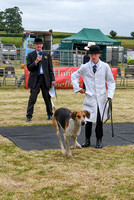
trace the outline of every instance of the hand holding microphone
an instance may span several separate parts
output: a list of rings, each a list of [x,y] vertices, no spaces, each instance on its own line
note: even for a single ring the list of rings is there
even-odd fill
[[[39,54],[36,59],[35,62],[36,66],[42,59],[42,53],[43,55],[42,51],[40,52],[39,53]]]

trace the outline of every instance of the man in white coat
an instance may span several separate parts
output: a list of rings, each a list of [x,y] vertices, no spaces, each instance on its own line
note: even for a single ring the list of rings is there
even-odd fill
[[[96,121],[96,126],[95,130],[96,134],[96,148],[102,148],[103,127],[102,120],[103,111],[107,100],[107,98],[113,99],[115,88],[115,82],[110,68],[108,64],[104,62],[99,59],[102,53],[100,47],[97,45],[92,45],[89,50],[90,61],[85,64],[82,64],[80,68],[77,71],[73,73],[71,77],[73,86],[75,93],[80,92],[81,94],[85,94],[85,96],[83,106],[83,110],[86,110],[90,112],[90,117],[87,121],[85,128],[85,143],[81,146],[84,147],[89,147],[91,144],[90,138],[92,133],[92,123]],[[79,79],[82,75],[85,86],[86,90],[79,87]],[[108,104],[107,106],[104,115],[103,120],[107,119],[107,114]],[[107,85],[108,90],[107,92],[106,86]]]

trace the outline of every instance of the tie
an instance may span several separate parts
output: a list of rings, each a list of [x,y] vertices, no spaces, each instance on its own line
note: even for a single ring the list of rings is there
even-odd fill
[[[97,67],[95,64],[93,67],[93,71],[95,74]]]

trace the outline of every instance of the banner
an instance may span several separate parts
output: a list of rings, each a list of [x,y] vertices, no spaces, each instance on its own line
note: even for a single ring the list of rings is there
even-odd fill
[[[56,83],[56,87],[54,88],[59,89],[71,89],[73,88],[71,82],[71,74],[80,68],[78,67],[53,67],[53,69],[55,77]],[[26,66],[25,69],[25,88],[28,88],[28,84],[29,72]],[[117,68],[111,68],[113,74],[114,80],[116,80],[117,70]],[[83,86],[83,79],[84,78],[80,77],[79,82],[80,87],[82,88]]]
[[[65,89],[71,89],[73,88],[71,82],[71,74],[77,70],[78,69],[80,68],[78,67],[54,67],[54,72],[56,83],[56,87],[54,88]],[[81,76],[79,80],[80,87],[84,86],[83,85],[83,79]]]

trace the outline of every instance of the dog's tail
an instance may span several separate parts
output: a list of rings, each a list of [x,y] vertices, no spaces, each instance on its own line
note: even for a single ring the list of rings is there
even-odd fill
[[[52,100],[51,99],[52,108],[55,113],[56,109],[56,108]]]

